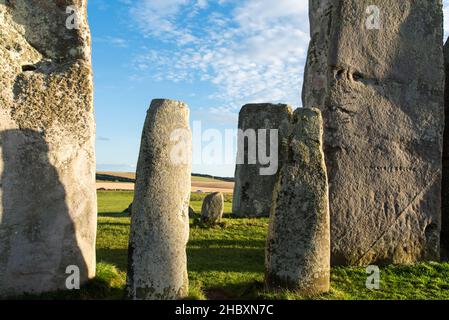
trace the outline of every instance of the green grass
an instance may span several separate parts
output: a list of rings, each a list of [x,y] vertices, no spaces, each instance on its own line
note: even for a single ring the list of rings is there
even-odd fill
[[[192,181],[203,182],[223,182],[220,180],[209,177],[206,177],[196,176],[192,175]]]
[[[190,286],[190,298],[195,299],[219,298],[224,299],[345,299],[449,299],[449,263],[423,263],[411,266],[390,266],[381,268],[381,290],[369,290],[365,288],[366,273],[364,268],[340,267],[332,269],[332,287],[330,293],[314,297],[303,297],[293,292],[268,292],[263,290],[263,270],[265,241],[268,219],[235,219],[230,215],[232,197],[226,194],[224,226],[209,229],[192,226],[187,252]],[[99,214],[97,244],[97,258],[99,262],[99,273],[93,287],[88,285],[78,297],[90,299],[98,288],[102,288],[96,298],[120,298],[125,284],[127,257],[127,249],[130,218],[120,213],[132,202],[133,191],[98,191]],[[200,212],[202,200],[206,194],[192,194],[192,206],[196,212]],[[107,283],[111,284],[108,288]]]
[[[134,179],[135,179],[135,173],[133,172],[97,172],[97,174],[101,175],[105,175],[111,177]],[[223,182],[223,180],[214,178],[212,177],[202,176],[192,175],[192,181],[203,182]],[[96,181],[107,182],[116,182],[114,181],[109,181],[100,179]]]
[[[265,239],[268,226],[268,219],[236,219],[231,216],[231,196],[226,194],[225,215],[222,227],[204,228],[191,224],[190,240],[187,248],[190,289],[189,299],[319,299],[330,300],[339,299],[350,300],[361,299],[365,300],[378,299],[449,299],[449,263],[422,263],[410,266],[389,266],[381,268],[380,290],[368,290],[365,286],[367,275],[364,268],[348,267],[333,267],[331,275],[331,289],[329,293],[313,297],[303,297],[292,291],[268,292],[263,289],[263,272]],[[37,296],[24,296],[23,299],[123,299],[126,276],[128,239],[129,235],[130,218],[122,213],[132,201],[133,191],[98,191],[98,197],[97,272],[96,278],[84,286],[81,290],[56,292]],[[199,213],[204,194],[192,194],[192,207]]]

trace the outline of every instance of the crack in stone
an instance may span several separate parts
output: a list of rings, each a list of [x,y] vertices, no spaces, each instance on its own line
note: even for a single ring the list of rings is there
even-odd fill
[[[396,218],[394,222],[389,226],[386,229],[369,247],[356,261],[355,265],[358,265],[363,258],[367,255],[370,250],[374,248],[378,242],[384,238],[388,233],[407,212],[410,207],[420,198],[427,192],[428,192],[430,188],[435,182],[441,173],[441,170],[437,170],[433,175],[431,180],[426,186],[426,187],[421,190],[412,200],[399,214]]]

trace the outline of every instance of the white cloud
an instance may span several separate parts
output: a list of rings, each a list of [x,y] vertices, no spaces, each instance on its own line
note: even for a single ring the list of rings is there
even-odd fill
[[[272,23],[277,23],[282,20],[287,22],[291,19],[295,19],[307,17],[308,13],[308,1],[286,0],[279,0],[275,1],[271,0],[248,0],[235,10],[236,16],[236,20],[242,25],[250,26],[253,29],[257,29],[262,30],[267,27]],[[297,25],[301,20],[307,23],[307,20],[302,20],[302,19],[295,22]]]
[[[167,20],[170,25],[163,28],[170,33],[170,40],[177,44],[175,50],[163,51],[150,50],[135,61],[141,69],[150,69],[157,80],[186,81],[190,82],[201,80],[214,84],[217,90],[210,94],[210,98],[219,101],[228,108],[239,109],[243,104],[251,102],[286,102],[296,105],[300,104],[300,96],[302,76],[309,38],[308,33],[308,22],[307,1],[287,0],[250,0],[235,2],[230,14],[218,11],[209,11],[201,16],[202,24],[198,25],[196,20],[181,32],[179,26],[185,16],[181,14],[187,7],[206,8],[206,1],[170,0],[178,5],[168,9],[164,6],[159,7],[152,4],[151,14],[160,13],[158,17],[151,17],[152,21]],[[149,36],[159,36],[156,30],[141,29]],[[146,11],[140,10],[141,17],[148,15],[148,6]],[[166,42],[169,38],[166,34],[158,37]],[[197,28],[202,31],[194,33],[190,30]],[[222,4],[230,4],[227,0]]]
[[[145,35],[163,38],[166,40],[176,40],[182,44],[188,43],[194,39],[188,30],[180,28],[177,24],[176,17],[186,5],[192,5],[192,0],[141,0],[131,7],[131,14],[136,21],[140,29]]]
[[[111,46],[122,48],[127,48],[128,46],[128,40],[124,39],[125,38],[107,36],[105,37],[97,37],[93,39],[94,42],[101,43],[106,43]]]
[[[243,104],[251,102],[283,102],[297,105],[301,104],[300,95],[309,39],[308,12],[308,1],[302,0],[208,0],[141,0],[134,8],[132,12],[139,22],[140,30],[146,35],[173,45],[168,50],[150,49],[136,59],[136,66],[157,80],[168,80],[176,83],[202,81],[212,84],[217,89],[209,94],[209,98],[214,100],[228,112],[232,110],[237,111]],[[449,0],[444,0],[445,29],[447,38],[449,28]],[[227,6],[226,10],[221,10],[220,5]]]
[[[197,4],[196,2],[197,7],[201,8],[202,9],[206,8],[208,4],[208,1],[206,0],[197,0]]]

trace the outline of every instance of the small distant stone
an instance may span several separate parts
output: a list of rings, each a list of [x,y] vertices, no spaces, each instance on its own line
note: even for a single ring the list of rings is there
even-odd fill
[[[214,225],[220,223],[223,215],[224,207],[224,195],[220,192],[216,192],[208,195],[205,198],[202,205],[201,216],[201,222],[210,225]]]

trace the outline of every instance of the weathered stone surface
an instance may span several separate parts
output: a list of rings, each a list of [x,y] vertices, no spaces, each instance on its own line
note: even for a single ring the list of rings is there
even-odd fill
[[[445,86],[445,123],[443,147],[443,168],[442,191],[442,221],[441,244],[441,249],[442,257],[449,260],[449,38],[444,45],[444,49],[445,79],[446,77]]]
[[[73,265],[79,267],[81,284],[95,276],[95,248],[97,208],[95,186],[94,122],[93,109],[93,87],[90,56],[90,35],[86,17],[86,0],[46,1],[18,0],[14,1],[0,0],[0,187],[0,296],[19,295],[25,293],[39,293],[66,288],[66,267]],[[68,29],[65,22],[70,16],[65,9],[72,4],[78,8],[77,29]]]
[[[252,217],[269,216],[272,194],[276,178],[277,169],[273,175],[261,175],[260,169],[268,166],[261,165],[259,156],[256,164],[248,164],[248,151],[249,151],[247,139],[245,139],[245,144],[244,148],[238,147],[244,150],[244,164],[237,163],[235,173],[235,183],[233,197],[233,214],[240,217]],[[240,110],[238,128],[244,131],[251,129],[257,130],[264,129],[278,129],[278,157],[279,161],[277,164],[278,168],[282,165],[284,152],[282,150],[285,146],[285,142],[292,111],[291,106],[280,104],[247,104]],[[267,154],[270,152],[269,143],[268,130],[267,135]]]
[[[389,263],[410,263],[421,260],[435,260],[439,258],[439,238],[441,226],[441,188],[443,113],[443,86],[444,80],[442,42],[442,1],[341,0],[328,2],[331,6],[331,26],[321,31],[329,33],[322,37],[331,39],[328,46],[328,76],[325,103],[315,106],[322,110],[325,123],[325,150],[330,190],[332,260],[333,264],[358,265]],[[367,29],[366,22],[370,18],[366,8],[376,4],[380,14],[380,29]],[[306,99],[304,105],[311,108]]]
[[[187,296],[188,290],[186,247],[189,235],[189,218],[188,214],[191,185],[191,134],[189,126],[189,109],[184,103],[170,100],[153,100],[149,109],[143,130],[140,153],[137,167],[135,193],[132,210],[132,218],[129,251],[127,283],[128,296],[133,299],[175,299]],[[185,154],[184,161],[175,161],[174,155],[178,155],[178,151]],[[172,135],[176,132],[180,133],[179,140]]]
[[[304,81],[302,95],[303,105],[311,108],[314,107],[324,106],[326,97],[326,92],[328,80],[328,54],[330,38],[330,29],[331,21],[334,0],[309,0],[309,10],[310,32],[311,41],[310,41],[306,65],[304,75]]]
[[[217,224],[221,221],[223,215],[224,207],[224,195],[220,192],[215,192],[207,195],[203,201],[201,213],[201,222],[212,225]]]
[[[189,207],[189,218],[196,218],[197,216],[196,212],[195,211],[192,207]]]
[[[292,132],[289,144],[289,155],[288,160],[281,169],[274,191],[270,220],[269,232],[267,240],[265,265],[267,286],[272,289],[281,288],[295,289],[304,294],[315,294],[329,291],[330,280],[330,224],[327,177],[322,146],[323,125],[320,111],[316,109],[300,109],[296,110],[293,116]]]

